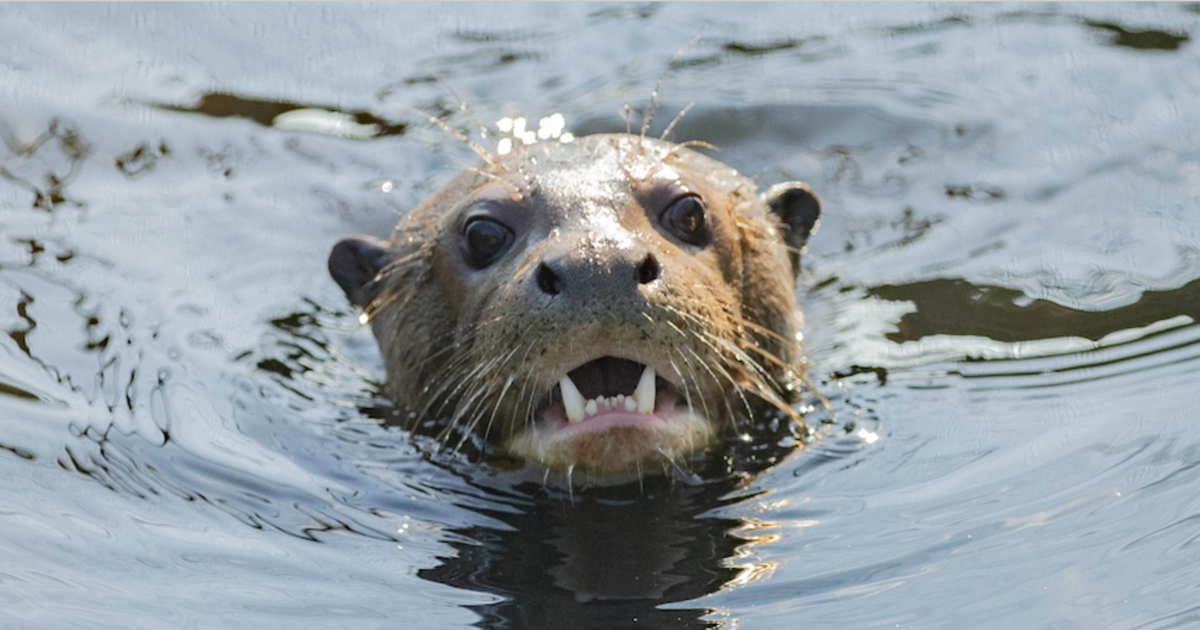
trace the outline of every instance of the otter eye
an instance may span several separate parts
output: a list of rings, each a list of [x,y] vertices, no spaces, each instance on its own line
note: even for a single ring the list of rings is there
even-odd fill
[[[660,223],[675,236],[686,243],[698,246],[706,245],[708,241],[708,232],[706,224],[705,209],[703,203],[698,197],[689,195],[680,198],[671,203],[663,212],[660,219]]]
[[[507,226],[489,218],[476,218],[469,221],[463,228],[463,232],[465,243],[465,258],[468,264],[477,269],[481,269],[492,264],[503,254],[514,239],[514,234]]]

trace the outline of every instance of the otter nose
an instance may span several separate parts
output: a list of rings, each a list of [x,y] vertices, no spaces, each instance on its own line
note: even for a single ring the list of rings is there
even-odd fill
[[[623,252],[606,255],[566,255],[544,260],[539,264],[536,274],[536,284],[541,292],[550,296],[565,294],[581,297],[589,295],[603,299],[618,299],[636,294],[637,287],[655,282],[661,275],[662,269],[656,257],[651,253],[629,255]]]

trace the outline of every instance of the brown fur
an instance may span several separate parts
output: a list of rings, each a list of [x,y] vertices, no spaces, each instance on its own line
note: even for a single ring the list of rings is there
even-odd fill
[[[568,144],[534,144],[465,172],[402,218],[386,247],[386,261],[369,282],[348,281],[331,256],[331,269],[352,299],[364,307],[385,358],[388,393],[422,417],[443,417],[445,429],[479,433],[501,448],[554,469],[579,470],[613,480],[681,461],[767,404],[799,420],[792,408],[804,370],[798,333],[803,320],[794,295],[796,255],[815,225],[820,203],[806,186],[794,184],[786,208],[775,201],[785,196],[761,198],[752,182],[724,165],[680,145],[622,134],[585,137]],[[700,417],[701,429],[645,430],[621,428],[590,435],[547,455],[539,444],[538,410],[564,373],[605,355],[649,365],[678,389],[680,405]],[[463,262],[463,218],[481,199],[506,208],[520,226],[509,251],[491,266],[478,270]],[[710,240],[701,246],[681,242],[662,227],[658,213],[683,191],[703,200]],[[570,271],[569,294],[549,296],[544,286],[547,261]],[[630,270],[660,275],[637,283],[623,279]]]

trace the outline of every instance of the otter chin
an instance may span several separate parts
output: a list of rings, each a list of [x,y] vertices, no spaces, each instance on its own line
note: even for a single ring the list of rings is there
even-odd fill
[[[618,483],[687,463],[722,441],[745,433],[757,414],[778,413],[802,421],[791,407],[800,393],[804,370],[800,333],[803,318],[794,294],[801,253],[820,218],[820,199],[805,183],[780,183],[763,193],[733,169],[683,145],[624,133],[521,146],[465,171],[402,218],[388,241],[358,235],[338,242],[328,258],[331,275],[370,323],[387,367],[385,391],[417,419],[434,420],[443,436],[477,434],[496,452],[594,483]]]

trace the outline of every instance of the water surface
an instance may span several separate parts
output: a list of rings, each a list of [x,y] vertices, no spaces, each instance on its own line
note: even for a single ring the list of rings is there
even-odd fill
[[[0,623],[12,628],[570,627],[574,628],[1185,627],[1200,621],[1200,438],[1192,435],[1200,403],[1200,137],[1200,62],[1194,40],[1200,15],[1191,5],[555,5],[27,5],[0,5],[0,343]],[[572,496],[479,473],[386,423],[391,405],[377,394],[383,368],[373,341],[324,269],[328,248],[348,233],[386,234],[396,218],[474,159],[467,148],[411,111],[417,108],[473,133],[448,84],[483,122],[562,113],[575,134],[625,129],[624,104],[639,117],[674,54],[699,34],[665,75],[655,131],[694,101],[673,137],[714,143],[717,157],[766,185],[801,178],[822,194],[827,214],[809,249],[799,289],[815,386],[831,403],[809,415],[821,437],[755,475],[648,481],[642,490]]]

